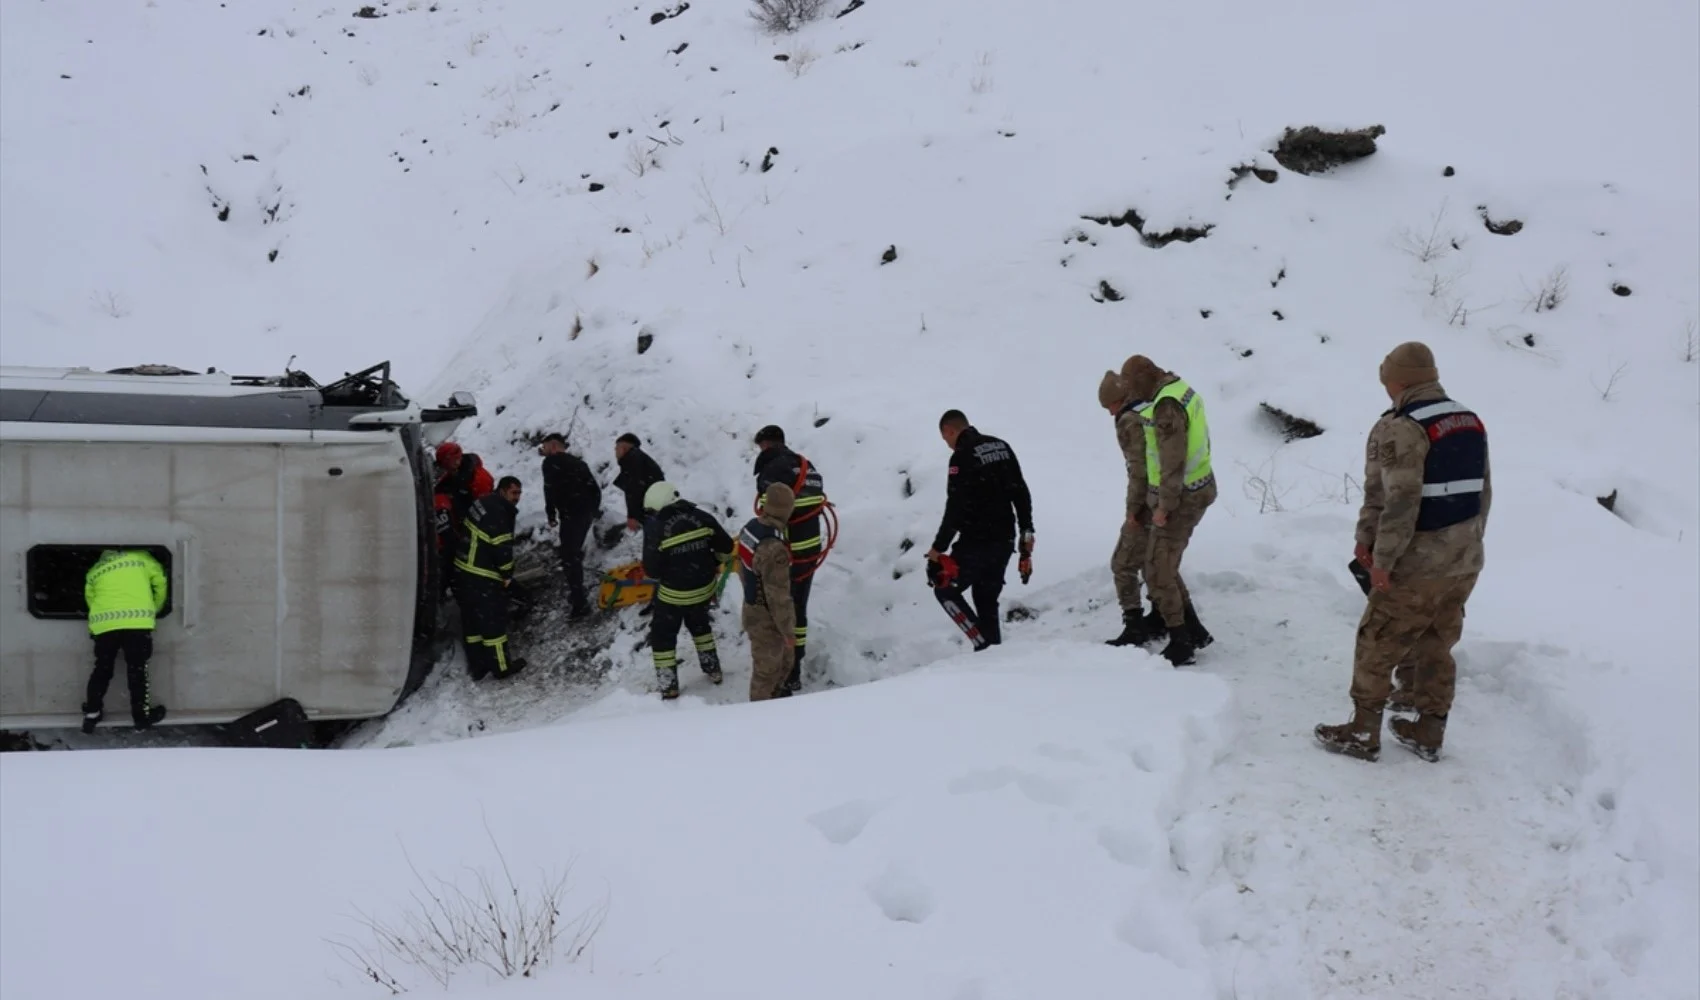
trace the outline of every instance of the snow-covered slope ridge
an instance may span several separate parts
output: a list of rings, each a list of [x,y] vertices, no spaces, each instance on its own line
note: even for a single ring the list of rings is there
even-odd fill
[[[1194,669],[1228,681],[1240,725],[1148,733],[1162,753],[1226,753],[1160,807],[1130,796],[1129,816],[1159,816],[1186,891],[1158,892],[1122,943],[1210,978],[1163,994],[1232,997],[1694,997],[1700,916],[1700,635],[1700,366],[1700,195],[1700,12],[1679,2],[1388,5],[870,2],[781,38],[758,32],[737,1],[635,7],[546,1],[327,7],[158,2],[153,7],[8,3],[0,9],[0,344],[7,363],[170,363],[333,371],[389,356],[417,395],[475,388],[485,415],[462,436],[498,470],[536,477],[527,435],[563,427],[598,461],[621,430],[637,431],[689,497],[746,510],[753,430],[776,421],[824,471],[845,532],[815,591],[812,659],[838,684],[902,674],[948,656],[956,639],[918,581],[945,480],[936,415],[954,405],[1015,446],[1036,491],[1039,575],[1008,593],[1039,613],[1008,633],[1024,669],[1102,662],[1084,645],[1114,630],[1106,564],[1119,516],[1124,472],[1093,390],[1102,371],[1138,350],[1186,376],[1207,398],[1223,495],[1188,552],[1189,579],[1219,640]],[[1343,718],[1357,595],[1344,573],[1366,428],[1385,405],[1373,371],[1388,348],[1407,338],[1431,343],[1450,391],[1483,413],[1493,439],[1496,496],[1486,573],[1470,606],[1447,760],[1358,767],[1310,748],[1309,725]],[[669,771],[714,759],[709,747],[662,745],[667,720],[627,720],[644,738],[621,744],[610,723],[428,751],[358,755],[367,783],[313,785],[326,812],[426,767],[496,772],[532,752],[548,782],[592,782],[569,840],[606,838],[598,873],[636,864],[624,799],[584,763],[627,754]],[[2,837],[7,928],[76,879],[114,834],[91,817],[56,839],[63,865]],[[1376,155],[1325,175],[1279,168],[1267,151],[1288,125],[1387,126]],[[727,712],[787,749],[854,697],[896,713],[910,688]],[[5,811],[58,810],[55,779],[112,780],[102,759],[48,764],[8,757]],[[608,878],[635,893],[618,969],[666,945],[670,882]],[[935,996],[1039,996],[1020,964],[929,981]],[[1101,681],[1137,731],[1162,690],[1146,658],[1129,653],[1131,677]],[[654,713],[643,654],[624,647],[604,715]],[[4,985],[56,983],[60,968],[7,932]],[[1151,247],[1130,227],[1096,223],[1133,209],[1149,234],[1208,228],[1203,239]],[[964,702],[1022,696],[964,669],[948,675]],[[1316,422],[1322,435],[1285,443],[1263,403]],[[947,754],[960,719],[934,691],[940,737],[913,755]],[[783,905],[726,920],[755,932],[787,921]],[[854,935],[872,967],[910,943]],[[704,924],[723,920],[725,893],[677,911]],[[196,756],[138,757],[191,783]],[[418,724],[430,739],[466,728],[448,711]],[[728,699],[747,666],[728,635]],[[820,779],[850,801],[868,775]],[[680,727],[713,727],[693,692]],[[677,842],[708,870],[680,808]],[[841,996],[871,996],[883,983],[847,980]],[[196,858],[178,856],[162,869],[188,879]],[[736,961],[702,981],[737,986]],[[349,872],[381,855],[349,846]],[[607,782],[647,780],[620,764]]]

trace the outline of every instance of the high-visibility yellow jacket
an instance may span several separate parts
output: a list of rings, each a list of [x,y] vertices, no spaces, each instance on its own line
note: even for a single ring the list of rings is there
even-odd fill
[[[143,550],[106,550],[85,577],[85,598],[88,609],[89,634],[96,636],[119,629],[154,630],[157,613],[166,605],[168,582],[162,566],[154,556]]]

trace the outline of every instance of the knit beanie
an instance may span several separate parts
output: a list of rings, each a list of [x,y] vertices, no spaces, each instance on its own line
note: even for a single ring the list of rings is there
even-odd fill
[[[763,512],[787,523],[795,510],[795,497],[791,488],[783,483],[772,483],[764,493]]]
[[[1101,406],[1106,407],[1118,406],[1130,398],[1126,385],[1117,373],[1113,371],[1106,371],[1100,383],[1098,390],[1098,400]]]
[[[1140,401],[1148,401],[1155,396],[1166,372],[1144,355],[1135,355],[1128,358],[1121,369],[1120,377],[1132,399]]]
[[[1438,374],[1433,353],[1428,346],[1420,342],[1411,341],[1400,344],[1388,354],[1379,369],[1380,381],[1385,385],[1396,384],[1409,386],[1438,381]]]

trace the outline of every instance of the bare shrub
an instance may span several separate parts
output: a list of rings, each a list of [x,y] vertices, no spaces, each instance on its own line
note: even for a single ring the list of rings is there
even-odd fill
[[[1541,280],[1537,286],[1531,290],[1525,282],[1525,309],[1538,313],[1554,310],[1568,298],[1568,269],[1563,265],[1557,267]]]
[[[1433,262],[1462,247],[1464,239],[1446,227],[1447,200],[1443,200],[1440,207],[1432,217],[1427,228],[1408,227],[1401,231],[1395,242],[1395,247],[1425,264]]]
[[[992,90],[994,85],[994,77],[990,70],[993,60],[993,55],[989,52],[979,52],[975,59],[974,70],[970,80],[970,86],[971,92],[977,95],[983,95]]]
[[[1681,360],[1685,363],[1695,363],[1700,354],[1700,322],[1690,318],[1686,324],[1680,340],[1680,352]]]
[[[479,31],[469,35],[466,45],[466,50],[469,56],[476,57],[480,52],[483,46],[489,40],[489,32],[485,31]]]
[[[764,31],[775,34],[793,33],[804,25],[821,17],[826,6],[826,0],[752,0],[750,15]]]
[[[798,78],[809,70],[818,57],[813,50],[807,47],[800,47],[791,53],[785,65],[786,69],[794,78]]]
[[[651,143],[635,139],[627,146],[625,168],[636,177],[643,177],[651,169],[659,169],[658,147]]]
[[[122,295],[112,290],[97,291],[91,295],[91,302],[95,309],[111,318],[118,319],[124,318],[130,315],[132,309]]]
[[[1593,386],[1600,394],[1602,401],[1610,402],[1615,399],[1619,391],[1619,386],[1624,377],[1628,366],[1628,361],[1611,367],[1603,383],[1591,377],[1590,381]],[[1612,363],[1608,361],[1608,367]]]
[[[393,918],[376,917],[359,910],[355,919],[370,935],[367,943],[348,937],[326,940],[339,957],[364,979],[396,995],[408,990],[391,966],[415,968],[445,988],[458,971],[478,966],[503,978],[529,978],[563,954],[568,962],[578,960],[600,930],[608,909],[606,900],[565,921],[560,910],[567,890],[567,873],[540,873],[539,880],[523,889],[513,876],[499,845],[486,827],[497,862],[496,869],[472,869],[471,888],[437,876],[423,876],[403,848],[402,854],[417,883],[406,909]]]
[[[1243,485],[1245,495],[1258,503],[1258,514],[1285,512],[1284,499],[1292,488],[1278,483],[1274,452],[1264,463],[1255,469],[1250,468],[1241,463],[1241,468],[1248,473]]]
[[[728,223],[724,216],[721,206],[706,175],[700,172],[696,189],[697,196],[704,209],[703,218],[711,224],[720,235],[724,236],[728,228]]]

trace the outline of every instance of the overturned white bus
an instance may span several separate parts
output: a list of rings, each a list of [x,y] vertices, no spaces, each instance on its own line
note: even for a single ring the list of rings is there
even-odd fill
[[[83,593],[84,574],[104,548],[146,548],[168,570],[169,598],[157,621],[150,677],[154,700],[170,708],[165,724],[224,724],[280,699],[294,698],[315,721],[383,716],[420,685],[432,667],[440,572],[432,522],[432,447],[477,411],[470,394],[456,393],[445,406],[424,409],[401,394],[386,362],[323,386],[301,372],[254,378],[152,365],[100,373],[86,369],[0,367],[0,650],[0,730],[76,726],[92,658]]]

